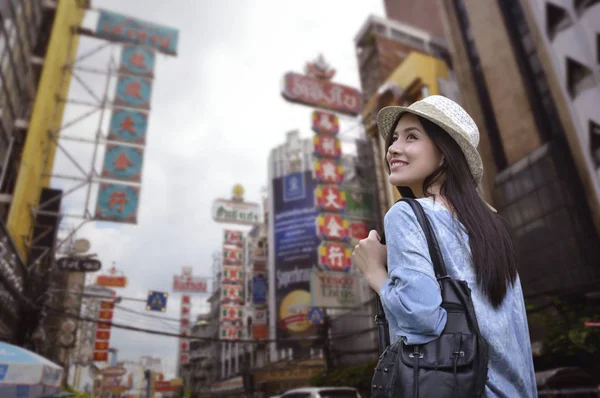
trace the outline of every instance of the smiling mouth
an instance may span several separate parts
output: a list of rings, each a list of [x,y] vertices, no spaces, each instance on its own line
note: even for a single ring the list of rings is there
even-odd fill
[[[409,163],[402,161],[398,160],[394,160],[390,162],[390,167],[391,169],[402,168],[408,165]]]

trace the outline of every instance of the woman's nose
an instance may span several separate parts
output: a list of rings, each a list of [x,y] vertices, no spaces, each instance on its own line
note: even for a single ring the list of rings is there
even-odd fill
[[[398,141],[395,141],[388,149],[388,153],[391,155],[396,155],[401,154],[402,150],[402,145],[399,144]]]

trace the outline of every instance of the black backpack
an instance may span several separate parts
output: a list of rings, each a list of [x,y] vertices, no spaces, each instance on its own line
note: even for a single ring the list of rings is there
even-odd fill
[[[483,396],[487,379],[489,355],[487,342],[483,338],[480,333],[471,297],[471,291],[466,282],[453,279],[447,275],[446,268],[434,233],[427,217],[418,201],[408,198],[403,198],[412,208],[421,227],[425,234],[436,277],[440,286],[442,299],[441,306],[447,310],[447,323],[439,338],[426,344],[418,345],[406,345],[400,340],[389,347],[389,334],[387,335],[387,323],[379,297],[377,295],[378,311],[376,322],[379,328],[380,348],[384,350],[379,359],[372,382],[372,398],[392,397],[396,398],[409,397],[434,398],[457,397],[479,397]]]

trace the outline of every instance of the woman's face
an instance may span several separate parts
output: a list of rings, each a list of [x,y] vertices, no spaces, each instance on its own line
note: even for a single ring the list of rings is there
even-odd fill
[[[417,197],[421,197],[423,194],[422,189],[424,180],[442,165],[443,161],[443,155],[425,131],[417,116],[408,113],[402,116],[392,136],[390,145],[387,152],[386,157],[390,171],[389,178],[389,182],[395,186],[405,186],[410,188]]]

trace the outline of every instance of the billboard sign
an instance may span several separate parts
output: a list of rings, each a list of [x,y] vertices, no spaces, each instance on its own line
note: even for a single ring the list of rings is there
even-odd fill
[[[230,245],[239,247],[243,247],[243,233],[242,231],[238,231],[230,230],[226,229],[224,232],[224,245]]]
[[[338,116],[332,113],[317,111],[312,112],[312,130],[317,134],[329,134],[334,135],[338,133],[340,126]]]
[[[220,330],[220,340],[240,340],[242,337],[243,330],[241,325],[229,324],[222,324]]]
[[[275,252],[274,285],[276,300],[276,337],[279,341],[278,348],[300,348],[299,344],[307,343],[305,348],[310,346],[309,342],[300,343],[284,340],[297,335],[308,336],[317,332],[308,320],[307,313],[310,303],[310,276],[312,268],[318,264],[317,249],[320,242],[316,234],[315,221],[318,213],[315,207],[315,197],[314,192],[316,185],[309,170],[302,173],[293,173],[272,180],[274,228],[272,232]],[[287,191],[291,188],[295,189],[299,185],[303,186],[302,195],[298,194],[290,195]],[[299,179],[300,183],[290,184],[290,181]]]
[[[230,224],[251,225],[262,223],[262,213],[260,205],[257,203],[245,202],[222,199],[217,199],[213,202],[212,211],[213,219],[217,222]]]
[[[106,148],[101,177],[111,179],[120,180],[137,183],[141,182],[141,177],[144,149],[123,145],[107,144]]]
[[[223,263],[230,265],[243,265],[244,256],[243,249],[234,247],[223,247]]]
[[[180,324],[180,334],[186,336],[187,336],[190,330],[191,306],[191,299],[189,295],[183,295],[181,303]],[[188,364],[190,359],[189,350],[189,343],[188,339],[180,338],[179,341],[179,365]]]
[[[342,153],[341,146],[341,141],[332,135],[327,135],[324,134],[320,135],[314,135],[313,140],[314,155],[317,157],[323,157],[336,159],[340,158]]]
[[[337,185],[320,185],[315,191],[317,209],[324,212],[344,212],[346,209],[346,196],[345,192],[341,190]]]
[[[356,308],[361,306],[360,291],[360,277],[355,274],[337,272],[333,271],[324,272],[313,272],[311,278],[311,283],[312,305],[327,308],[342,308],[347,309]]]
[[[190,293],[206,293],[208,288],[208,283],[207,279],[202,277],[184,276],[173,276],[173,292]]]
[[[146,141],[146,135],[148,124],[148,118],[147,114],[141,111],[130,109],[113,109],[109,125],[109,130],[107,136],[107,140],[112,141],[128,143],[133,144],[144,145]]]
[[[255,274],[252,279],[252,301],[254,305],[265,305],[267,302],[268,284],[267,277],[263,274]]]
[[[267,310],[262,309],[258,309],[254,311],[254,316],[252,324],[252,338],[256,340],[263,340],[268,339]]]
[[[222,284],[222,302],[229,302],[244,303],[244,285],[227,284]]]
[[[152,81],[147,78],[135,76],[120,75],[117,81],[115,99],[114,97],[113,106],[121,108],[129,108],[145,110],[150,110],[150,103],[152,87]]]
[[[121,59],[119,73],[123,74],[147,77],[151,78],[153,77],[153,73],[155,61],[155,52],[150,48],[138,46],[130,44],[125,44],[122,46]]]
[[[110,11],[100,9],[95,33],[97,37],[115,41],[134,43],[153,48],[163,53],[170,55],[176,55],[178,43],[179,34],[178,30],[161,25]]]
[[[365,239],[368,237],[369,231],[369,227],[367,223],[358,221],[354,221],[350,222],[350,235],[351,239],[356,240],[360,240]]]
[[[123,288],[127,286],[128,281],[127,277],[120,275],[100,275],[96,277],[96,281],[95,283],[101,286],[110,287],[114,287]]]
[[[314,168],[315,178],[318,182],[322,183],[331,184],[341,184],[344,179],[344,169],[342,165],[338,163],[338,161],[331,159],[319,159],[314,162]]]
[[[139,196],[140,188],[126,185],[109,183],[102,183],[99,187],[95,215],[95,219],[101,221],[108,221],[137,224],[137,213],[139,202]]]
[[[284,75],[282,95],[288,101],[331,110],[337,112],[354,116],[358,115],[362,109],[363,105],[362,97],[360,91],[347,86],[296,73],[290,72]]]

